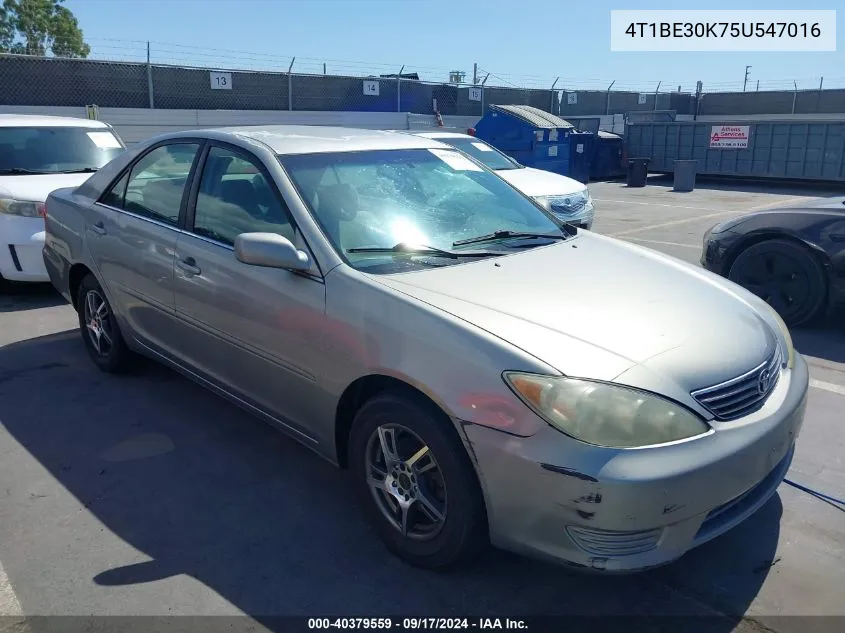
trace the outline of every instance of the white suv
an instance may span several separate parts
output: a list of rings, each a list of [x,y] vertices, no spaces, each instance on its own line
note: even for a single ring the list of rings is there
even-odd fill
[[[124,145],[112,128],[107,123],[84,119],[44,116],[0,114],[0,286],[4,281],[49,282],[42,255],[44,239],[44,203],[49,193],[58,188],[79,186],[94,172],[124,150]]]

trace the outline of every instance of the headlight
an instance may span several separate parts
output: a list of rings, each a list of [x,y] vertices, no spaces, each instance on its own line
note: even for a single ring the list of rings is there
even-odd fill
[[[770,306],[767,303],[763,302],[770,311],[783,337],[785,347],[784,354],[789,369],[793,368],[794,362],[794,345],[788,327],[778,313]]]
[[[709,430],[706,423],[690,411],[664,398],[630,388],[595,381],[512,372],[506,372],[503,377],[520,398],[540,416],[557,429],[583,442],[606,447],[627,448],[657,445],[701,435]]]
[[[570,194],[561,195],[539,196],[533,197],[539,204],[551,212],[561,215],[574,215],[579,213],[591,211],[594,204],[587,188],[581,191]]]
[[[7,198],[0,198],[0,213],[23,217],[44,217],[45,213],[45,204],[42,202],[28,201],[24,201]]]

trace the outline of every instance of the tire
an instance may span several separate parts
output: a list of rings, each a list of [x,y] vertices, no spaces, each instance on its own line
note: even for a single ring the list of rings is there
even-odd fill
[[[476,476],[462,443],[440,411],[400,392],[389,392],[376,396],[364,404],[354,418],[349,445],[349,462],[355,489],[368,520],[389,551],[410,565],[430,569],[442,569],[465,561],[481,551],[488,543],[486,517],[482,493]],[[396,469],[391,470],[384,460],[383,435],[388,443],[388,447],[404,461],[396,461]],[[403,536],[400,526],[402,511],[398,496],[403,491],[408,492],[406,532]],[[412,464],[410,457],[415,453],[419,456]],[[370,483],[371,472],[378,488]],[[371,470],[375,465],[381,473]]]
[[[828,292],[828,284],[825,269],[814,254],[806,247],[792,241],[781,239],[771,239],[751,245],[740,252],[730,267],[728,278],[749,290],[771,305],[781,316],[786,324],[791,327],[808,323],[817,318],[825,308]]]
[[[103,371],[109,373],[121,373],[131,368],[133,359],[132,354],[126,345],[118,324],[103,290],[93,275],[89,274],[81,281],[78,291],[77,300],[79,326],[86,349],[93,362]],[[96,331],[101,332],[98,338]]]

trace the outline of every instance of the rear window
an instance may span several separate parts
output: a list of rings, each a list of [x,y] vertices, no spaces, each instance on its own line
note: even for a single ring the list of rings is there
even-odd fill
[[[497,171],[511,169],[517,169],[521,167],[520,165],[488,144],[474,138],[456,137],[441,137],[433,139],[452,146],[468,154],[489,168]]]
[[[0,174],[12,172],[27,173],[63,173],[99,169],[123,151],[125,147],[109,128],[41,127],[0,127]]]

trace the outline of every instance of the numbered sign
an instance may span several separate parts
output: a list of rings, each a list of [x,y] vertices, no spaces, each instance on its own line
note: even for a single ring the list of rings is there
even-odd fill
[[[210,83],[211,89],[218,90],[232,90],[232,74],[228,72],[224,72],[210,71]]]
[[[363,94],[370,96],[379,96],[380,92],[380,85],[379,81],[373,80],[363,80]]]
[[[570,105],[575,105],[578,103],[577,94],[578,93],[567,93],[567,104]]]
[[[638,93],[638,105],[643,105],[647,103],[647,94],[640,93],[639,95]]]
[[[469,90],[468,97],[470,101],[475,101],[480,102],[482,98],[482,87],[470,87]]]

